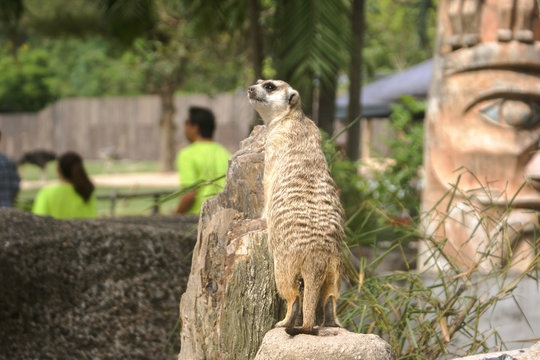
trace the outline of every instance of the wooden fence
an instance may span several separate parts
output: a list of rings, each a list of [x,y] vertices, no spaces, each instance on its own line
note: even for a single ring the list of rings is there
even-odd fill
[[[70,150],[79,152],[85,159],[100,159],[111,153],[118,154],[122,159],[139,160],[157,160],[159,155],[159,120],[161,112],[160,99],[156,96],[139,96],[133,97],[81,98],[63,99],[36,113],[0,114],[0,129],[2,133],[0,152],[16,160],[26,152],[41,149],[49,150],[60,153]],[[183,130],[183,125],[188,113],[189,107],[193,105],[208,107],[215,113],[217,126],[214,138],[234,153],[239,147],[239,142],[249,135],[249,129],[254,113],[244,93],[228,93],[211,97],[204,95],[176,96],[175,101],[176,112],[175,121],[177,126],[176,139],[178,149],[187,145]]]

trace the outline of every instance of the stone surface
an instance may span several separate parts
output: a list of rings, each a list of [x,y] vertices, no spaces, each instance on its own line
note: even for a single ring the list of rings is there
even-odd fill
[[[538,230],[538,210],[540,206],[540,156],[537,151],[540,138],[540,20],[536,15],[539,7],[534,0],[513,1],[505,0],[440,0],[439,5],[438,40],[425,124],[426,134],[425,155],[425,186],[422,198],[424,212],[431,214],[425,221],[426,235],[439,243],[447,239],[444,248],[445,254],[464,270],[476,266],[488,272],[492,266],[501,267],[509,263],[517,269],[527,269],[538,251],[534,232]],[[430,255],[423,246],[419,263],[423,265]],[[509,210],[507,205],[511,200],[513,211]]]
[[[370,334],[360,334],[352,333],[344,329],[336,328],[321,328],[321,334],[317,336],[305,335],[299,335],[292,337],[287,334],[283,328],[275,328],[268,332],[264,338],[263,342],[255,358],[257,360],[294,360],[298,359],[309,360],[390,360],[395,359],[395,355],[389,344],[376,335]]]
[[[260,220],[263,204],[262,180],[264,161],[263,145],[264,141],[264,127],[256,127],[251,136],[242,143],[242,148],[231,158],[225,187],[221,193],[203,203],[199,222],[197,242],[193,252],[192,267],[186,292],[182,295],[180,310],[182,323],[180,359],[253,359],[264,335],[276,322],[281,306],[274,283],[272,262],[266,239],[265,224]]]
[[[520,354],[516,356],[517,360],[536,360],[540,359],[540,342],[537,342],[537,343],[524,351],[524,353],[520,353]]]
[[[158,359],[174,358],[177,351],[178,317],[178,300],[186,285],[190,266],[190,254],[195,242],[195,236],[184,236],[195,225],[194,218],[151,217],[142,219],[104,219],[61,221],[10,209],[0,209],[0,281],[2,288],[0,295],[0,359]]]
[[[527,349],[523,349],[507,351],[490,353],[484,354],[480,354],[459,358],[453,360],[536,360],[540,359],[540,342],[539,342]]]

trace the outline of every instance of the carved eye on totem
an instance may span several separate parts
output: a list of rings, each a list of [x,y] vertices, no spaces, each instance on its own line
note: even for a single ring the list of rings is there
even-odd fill
[[[499,99],[484,101],[480,102],[479,112],[483,119],[499,125],[525,129],[531,128],[540,125],[540,102],[533,99],[514,100],[516,99]]]

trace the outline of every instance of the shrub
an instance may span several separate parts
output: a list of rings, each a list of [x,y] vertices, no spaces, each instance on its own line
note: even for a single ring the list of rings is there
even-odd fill
[[[43,50],[31,50],[26,47],[22,47],[18,52],[17,58],[13,57],[9,52],[8,45],[4,49],[0,49],[0,112],[26,112],[39,110],[49,103],[55,100],[55,96],[49,89],[47,83],[52,76],[51,72],[48,65],[49,58],[47,52]]]
[[[475,263],[465,270],[442,252],[442,246],[448,239],[435,240],[429,238],[425,239],[431,246],[429,259],[434,265],[421,272],[413,270],[404,250],[404,239],[425,237],[418,226],[411,226],[404,229],[411,234],[392,240],[390,246],[379,256],[368,264],[364,258],[359,267],[354,266],[345,253],[347,289],[342,295],[339,310],[343,325],[356,332],[377,334],[389,342],[397,355],[397,359],[439,359],[445,356],[462,356],[491,351],[486,342],[491,338],[500,347],[505,346],[495,329],[484,332],[480,330],[479,322],[481,317],[503,299],[513,298],[513,291],[523,278],[532,277],[538,282],[536,270],[540,260],[540,254],[536,253],[524,271],[518,272],[510,267],[510,261],[498,258],[501,267],[482,272],[478,271],[495,256],[489,250],[481,252]],[[501,232],[491,234],[485,249],[495,249],[503,245],[499,234],[509,234],[507,219],[511,206],[497,218],[485,216],[484,209],[473,205],[473,199],[469,198],[469,208],[477,212],[478,228],[489,228],[494,222],[502,227]],[[402,253],[403,261],[411,271],[405,271],[383,274],[377,269],[381,260],[391,252]],[[431,212],[422,217],[422,221],[434,218]],[[466,341],[459,344],[454,340],[461,335]],[[458,188],[456,184],[454,192],[446,194],[452,200]]]

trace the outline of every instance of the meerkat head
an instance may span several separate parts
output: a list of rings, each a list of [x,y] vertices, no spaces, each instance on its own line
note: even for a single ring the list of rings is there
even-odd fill
[[[248,92],[248,97],[250,102],[254,108],[260,115],[265,123],[268,124],[274,119],[283,116],[292,110],[301,109],[300,94],[285,82],[280,80],[258,80],[256,84],[249,87]]]

